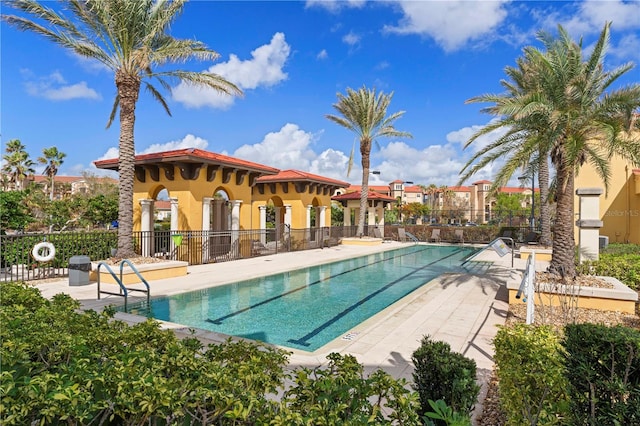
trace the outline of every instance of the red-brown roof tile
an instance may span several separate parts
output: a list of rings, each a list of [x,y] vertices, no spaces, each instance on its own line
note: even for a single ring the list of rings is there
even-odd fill
[[[361,191],[357,191],[355,192],[350,192],[343,194],[334,196],[330,199],[337,201],[360,200],[361,195]],[[376,200],[393,202],[396,201],[394,198],[374,191],[369,191],[367,199],[370,200]]]
[[[274,175],[262,176],[256,180],[258,183],[279,182],[305,181],[331,185],[339,187],[346,188],[350,185],[348,182],[341,181],[297,170],[283,170]]]

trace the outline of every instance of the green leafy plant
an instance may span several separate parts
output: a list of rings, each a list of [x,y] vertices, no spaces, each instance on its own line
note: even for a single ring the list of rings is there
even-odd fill
[[[600,255],[598,261],[587,261],[577,266],[578,272],[584,274],[606,276],[610,276],[616,278],[632,289],[636,290],[640,290],[640,245],[632,244],[610,244]]]
[[[476,362],[456,352],[452,352],[449,343],[430,340],[430,336],[425,336],[421,342],[421,346],[413,353],[412,358],[415,368],[413,375],[414,387],[419,395],[421,407],[420,415],[424,415],[431,410],[428,400],[443,400],[452,410],[465,414],[470,413],[475,405],[479,389],[476,380]]]
[[[435,423],[428,419],[434,419],[442,421],[447,426],[471,426],[471,418],[467,415],[461,414],[455,411],[442,400],[432,401],[434,400],[429,400],[428,402],[432,410],[425,413],[426,418],[424,423],[429,426],[435,426]]]
[[[572,424],[581,425],[640,425],[640,331],[622,326],[611,327],[593,324],[572,324],[565,327],[565,335],[563,343],[566,349],[567,376],[570,383],[570,395]]]
[[[537,327],[524,324],[516,324],[513,328],[501,327],[494,340],[496,369],[499,383],[500,404],[507,417],[509,425],[546,425],[561,424],[568,415],[569,401],[567,390],[568,384],[565,374],[563,350],[559,337],[550,326]]]

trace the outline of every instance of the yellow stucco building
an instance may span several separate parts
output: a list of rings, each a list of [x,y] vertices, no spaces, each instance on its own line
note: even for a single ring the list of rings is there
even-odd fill
[[[640,244],[640,169],[636,168],[629,162],[614,156],[610,161],[611,173],[608,192],[599,196],[599,215],[603,225],[599,232],[601,236],[607,236],[610,242],[627,242]],[[602,181],[591,164],[585,164],[580,170],[575,179],[575,188],[604,188]],[[579,197],[575,196],[574,209],[576,216],[576,220],[579,220]],[[575,237],[578,242],[578,228],[575,226]]]
[[[264,230],[267,226],[267,205],[272,205],[276,210],[274,227],[285,225],[291,228],[331,227],[331,196],[337,188],[349,187],[348,183],[296,170],[281,171],[275,168],[237,158],[198,149],[176,150],[135,156],[134,203],[134,231],[154,231],[154,205],[160,191],[167,190],[171,208],[171,231],[217,231]],[[118,162],[116,158],[94,162],[97,168],[118,170]]]

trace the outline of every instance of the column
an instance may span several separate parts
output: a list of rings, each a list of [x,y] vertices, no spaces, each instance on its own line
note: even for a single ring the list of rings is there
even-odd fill
[[[242,203],[242,200],[230,200],[231,208],[231,244],[232,250],[235,254],[239,254],[239,243],[240,217],[240,207]]]
[[[384,239],[384,227],[385,223],[384,214],[384,203],[380,202],[379,203],[376,210],[377,213],[379,218],[378,225],[377,225],[380,232],[381,237]]]
[[[311,211],[314,207],[312,205],[308,205],[305,207],[306,211],[305,231],[305,235],[304,237],[307,242],[311,241]],[[317,211],[316,213],[316,224],[317,222]]]
[[[172,236],[178,234],[179,229],[178,222],[178,198],[169,198],[170,204],[170,216],[171,214],[170,223],[170,232]],[[174,252],[176,248],[181,245],[182,240],[181,238],[176,241],[174,238],[171,238],[171,252]]]
[[[351,208],[349,207],[344,207],[343,214],[343,225],[344,227],[348,227],[351,226]]]
[[[141,255],[145,257],[150,257],[152,254],[152,243],[154,239],[153,230],[153,211],[154,199],[140,199],[141,211]]]
[[[599,229],[604,225],[600,219],[599,208],[599,197],[604,191],[600,188],[577,188],[576,193],[579,198],[579,218],[576,223],[579,229],[579,262],[581,263],[587,260],[598,260],[599,256]]]
[[[285,211],[284,220],[284,224],[289,226],[290,228],[291,224],[292,214],[291,209],[291,205],[284,205]]]
[[[202,206],[202,262],[207,264],[209,260],[210,246],[210,239],[209,232],[211,228],[211,205],[214,197],[203,197]]]
[[[266,244],[266,209],[267,209],[266,205],[262,205],[258,207],[259,211],[259,228],[261,231],[260,236],[260,240],[262,244]]]
[[[376,210],[375,207],[369,206],[367,209],[367,216],[368,214],[367,224],[370,226],[375,226],[375,214]]]
[[[203,197],[202,206],[202,231],[209,231],[211,228],[211,204],[213,200],[213,197]]]
[[[326,206],[320,206],[318,207],[317,216],[317,222],[319,225],[319,227],[325,227],[326,225],[325,214],[326,216]]]

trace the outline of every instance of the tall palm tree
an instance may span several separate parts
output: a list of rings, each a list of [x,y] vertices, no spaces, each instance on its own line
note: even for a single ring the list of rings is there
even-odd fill
[[[394,128],[394,122],[406,112],[400,111],[387,116],[387,110],[394,93],[386,94],[382,92],[376,93],[375,89],[368,89],[364,86],[356,91],[348,87],[346,96],[340,93],[337,94],[338,102],[332,105],[341,116],[328,114],[326,118],[356,133],[360,143],[360,148],[362,169],[362,185],[360,201],[360,211],[357,231],[357,235],[361,237],[364,233],[364,227],[368,196],[368,182],[370,170],[370,154],[373,142],[380,137],[412,137],[411,133],[399,131]],[[353,156],[353,150],[348,164],[352,164]]]
[[[41,164],[45,164],[44,174],[48,177],[50,188],[50,200],[53,201],[54,195],[54,179],[57,174],[59,167],[63,164],[66,154],[62,152],[58,151],[57,147],[43,148],[43,155],[36,160]]]
[[[10,183],[11,181],[15,190],[19,190],[23,189],[23,184],[26,177],[35,173],[33,161],[30,159],[25,147],[19,139],[13,139],[8,142],[5,149],[6,153],[3,157],[5,163],[2,169],[8,175]]]
[[[527,50],[527,57],[535,66],[536,87],[512,103],[496,101],[495,109],[506,116],[502,120],[489,126],[507,125],[511,126],[507,134],[484,149],[482,153],[493,152],[473,167],[478,168],[501,155],[511,156],[499,174],[500,179],[522,165],[532,163],[545,164],[549,155],[555,170],[556,219],[553,240],[553,251],[550,270],[571,278],[575,276],[574,201],[574,176],[586,161],[593,165],[607,190],[610,174],[609,160],[614,154],[640,165],[640,141],[633,139],[629,119],[640,105],[640,85],[636,83],[617,90],[609,90],[613,82],[633,68],[633,64],[627,64],[610,71],[605,71],[604,60],[609,38],[610,24],[606,24],[590,56],[583,59],[582,45],[573,41],[564,29],[559,25],[559,36],[555,38],[546,32],[539,32],[538,37],[543,43],[545,51]]]
[[[118,257],[134,256],[132,233],[133,225],[133,192],[135,157],[134,130],[135,110],[142,84],[170,115],[170,111],[166,100],[150,80],[154,80],[165,89],[170,91],[169,79],[212,88],[222,93],[237,95],[242,93],[236,86],[215,74],[166,69],[167,64],[192,60],[215,60],[219,55],[199,41],[175,38],[169,34],[170,26],[182,11],[186,0],[61,0],[71,18],[35,0],[6,0],[5,4],[22,12],[27,16],[3,15],[4,20],[22,30],[35,32],[83,57],[98,61],[113,72],[117,91],[107,127],[111,125],[119,108],[120,131],[119,142],[119,200]]]
[[[609,159],[615,155],[640,165],[640,140],[634,139],[628,127],[629,111],[636,111],[640,106],[640,84],[635,83],[616,90],[608,90],[617,79],[633,68],[631,63],[619,67],[611,71],[605,71],[604,62],[609,40],[610,23],[606,23],[590,55],[584,59],[582,44],[574,42],[560,25],[557,39],[546,33],[539,33],[547,52],[542,58],[546,60],[541,82],[542,94],[541,101],[535,108],[548,113],[550,134],[554,136],[551,148],[551,159],[556,170],[556,190],[557,210],[554,237],[554,247],[550,269],[570,277],[575,276],[574,205],[574,177],[585,162],[592,164],[602,181],[607,192],[611,173]]]
[[[499,188],[506,185],[513,174],[524,168],[526,176],[532,176],[537,172],[540,191],[540,225],[541,229],[540,244],[546,246],[551,246],[551,217],[549,203],[549,177],[550,173],[548,159],[550,138],[546,137],[547,124],[546,117],[539,114],[526,115],[522,113],[527,105],[535,102],[540,91],[540,73],[543,66],[540,62],[540,52],[532,47],[525,47],[524,57],[518,58],[516,67],[506,67],[505,72],[510,80],[502,80],[501,85],[507,90],[503,94],[487,94],[469,99],[465,103],[491,103],[495,104],[481,110],[500,118],[479,130],[466,142],[465,149],[480,137],[499,129],[507,130],[504,135],[475,154],[462,169],[460,182],[463,182],[486,165],[498,159],[506,159],[505,163],[494,179],[491,191],[494,195]]]

